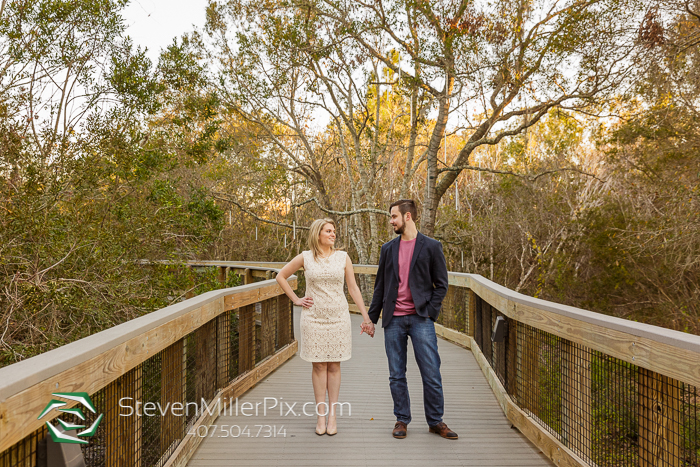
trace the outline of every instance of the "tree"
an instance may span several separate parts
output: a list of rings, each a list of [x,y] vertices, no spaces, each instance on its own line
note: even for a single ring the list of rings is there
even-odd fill
[[[261,10],[255,2],[243,1],[228,3],[226,8],[210,6],[208,28],[217,48],[214,54],[221,66],[220,92],[227,106],[257,134],[261,147],[247,155],[262,165],[272,163],[289,175],[299,197],[308,193],[310,199],[294,200],[297,207],[313,201],[322,212],[338,220],[347,218],[350,224],[349,233],[361,263],[377,263],[383,220],[387,215],[387,192],[406,192],[423,157],[414,162],[417,135],[424,125],[427,101],[415,93],[410,96],[381,84],[395,78],[392,70],[382,69],[358,47],[329,39],[335,33],[325,27],[320,17],[313,18],[299,10]],[[389,180],[392,170],[400,167],[396,160],[405,149],[405,140],[409,140],[408,156],[401,168],[405,168],[403,175]],[[316,193],[311,193],[292,181],[293,176],[304,178]],[[245,27],[232,26],[241,16],[246,19]],[[413,102],[411,114],[405,111],[410,98]]]
[[[508,0],[485,4],[467,0],[434,2],[422,0],[353,2],[291,1],[258,3],[254,5],[265,18],[297,18],[286,25],[307,21],[317,25],[318,35],[313,38],[319,49],[337,44],[357,48],[355,71],[373,60],[394,71],[398,85],[405,86],[412,96],[415,89],[424,92],[437,114],[432,125],[426,153],[427,169],[421,229],[429,235],[434,233],[438,204],[461,171],[476,168],[469,164],[471,155],[481,146],[498,144],[505,137],[519,134],[556,107],[583,110],[607,97],[623,83],[636,59],[638,27],[641,21],[643,3],[635,0],[588,0],[550,1]],[[466,129],[470,135],[449,167],[437,159],[452,115],[453,127]],[[396,61],[397,52],[403,57],[400,63]]]
[[[0,147],[0,365],[18,361],[167,305],[195,284],[165,268],[145,269],[139,259],[187,259],[201,253],[215,239],[223,224],[223,211],[195,184],[190,183],[196,174],[211,152],[210,119],[202,118],[204,130],[180,134],[164,126],[156,128],[157,117],[176,108],[165,97],[179,73],[165,57],[162,70],[156,72],[142,50],[122,36],[124,25],[119,13],[124,1],[74,2],[28,0],[1,3],[0,13]]]

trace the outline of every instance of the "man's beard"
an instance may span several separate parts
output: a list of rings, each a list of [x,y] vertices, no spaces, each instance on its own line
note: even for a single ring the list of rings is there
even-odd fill
[[[406,224],[404,223],[399,227],[394,229],[396,235],[402,235],[404,232]]]

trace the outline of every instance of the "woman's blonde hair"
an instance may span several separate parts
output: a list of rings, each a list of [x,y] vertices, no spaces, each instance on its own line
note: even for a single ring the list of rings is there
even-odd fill
[[[323,228],[327,224],[331,224],[336,230],[337,228],[335,222],[329,218],[324,218],[320,219],[317,219],[313,221],[310,227],[308,238],[308,242],[309,248],[313,255],[315,261],[317,261],[319,256],[322,254],[320,247],[319,240],[320,234]],[[337,248],[333,247],[331,249],[333,253]]]

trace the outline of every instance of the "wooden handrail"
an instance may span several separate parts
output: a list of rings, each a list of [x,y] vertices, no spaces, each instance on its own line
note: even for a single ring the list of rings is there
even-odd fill
[[[589,457],[591,429],[590,423],[591,359],[594,354],[627,362],[638,368],[639,451],[640,466],[654,465],[650,459],[660,456],[679,462],[679,444],[678,405],[682,383],[700,388],[700,336],[635,322],[534,298],[515,292],[475,274],[449,272],[449,286],[468,290],[468,335],[440,326],[439,332],[443,337],[457,341],[471,350],[490,384],[507,418],[558,465],[591,466],[595,462]],[[23,439],[43,424],[36,417],[54,392],[85,392],[92,394],[101,389],[118,385],[115,381],[159,352],[170,348],[194,331],[209,335],[203,325],[217,319],[217,327],[227,322],[226,311],[240,309],[239,329],[254,329],[254,304],[264,302],[262,322],[269,319],[270,300],[283,295],[280,286],[271,278],[285,262],[190,261],[182,265],[192,268],[219,267],[219,282],[225,284],[228,270],[243,275],[246,285],[209,292],[0,370],[0,452]],[[560,382],[578,385],[573,393],[562,396],[562,432],[555,436],[552,427],[545,428],[529,406],[511,396],[536,385],[541,357],[537,341],[532,347],[527,333],[520,335],[529,327],[548,337],[547,346],[557,345],[562,356]],[[218,392],[237,395],[296,352],[295,342],[276,353],[253,373],[250,349],[239,354],[239,370],[245,371],[235,383]],[[490,324],[496,312],[513,324],[507,337],[510,347],[490,343]],[[198,440],[188,438],[180,444],[168,465],[183,462],[196,446]],[[378,271],[375,265],[354,265],[355,273],[373,275]],[[526,365],[518,377],[522,388],[513,386],[516,359]],[[566,444],[571,429],[575,444]],[[296,289],[296,275],[287,280]],[[252,282],[254,277],[268,279],[261,282]],[[269,356],[270,342],[266,341],[265,350]]]
[[[284,294],[276,280],[271,279],[236,287],[211,291],[151,313],[39,355],[0,369],[0,453],[4,451],[42,426],[46,420],[37,420],[38,415],[52,397],[53,392],[84,392],[92,394],[105,387],[140,364],[226,311],[254,304]],[[294,289],[297,285],[297,276],[289,276],[288,281]]]
[[[655,467],[660,464],[681,467],[686,455],[697,459],[693,440],[685,441],[683,433],[698,424],[697,398],[700,393],[700,336],[618,318],[527,296],[508,289],[478,275],[449,272],[449,286],[468,290],[469,295],[460,306],[469,334],[463,334],[436,324],[438,334],[471,350],[508,420],[536,445],[557,465],[582,467],[597,465],[593,444],[597,442],[593,422],[594,360],[599,375],[601,365],[611,365],[626,374],[624,382],[615,380],[608,383],[621,385],[615,390],[626,391],[626,404],[632,404],[637,418],[626,423],[636,423],[638,467]],[[554,380],[567,388],[561,388],[560,426],[549,426],[540,416],[540,399],[542,371],[550,385]],[[509,324],[508,333],[503,343],[491,343],[491,324],[494,314],[503,316]],[[377,265],[354,265],[356,274],[376,275]],[[558,363],[547,363],[546,352],[555,352]],[[446,299],[447,312],[454,313]],[[613,410],[626,410],[619,405]],[[681,426],[689,422],[691,428]]]
[[[449,272],[449,285],[470,289],[496,309],[510,318],[630,363],[696,386],[700,387],[700,336],[611,316],[528,296],[511,290],[476,274]],[[285,263],[201,261],[187,263],[194,266],[222,266],[240,268],[282,267]],[[353,265],[356,274],[376,275],[377,265]]]
[[[476,274],[449,272],[449,285],[468,288],[499,311],[510,318],[633,364],[693,385],[700,387],[700,336],[628,320],[531,297],[511,290]],[[359,274],[376,274],[377,266],[367,265],[354,265],[354,271]]]

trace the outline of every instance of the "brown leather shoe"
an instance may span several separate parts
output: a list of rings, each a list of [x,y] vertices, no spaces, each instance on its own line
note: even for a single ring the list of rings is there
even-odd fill
[[[399,421],[397,421],[393,430],[392,434],[394,438],[401,439],[405,438],[407,435],[407,424],[403,422]]]
[[[448,439],[454,440],[458,439],[458,435],[450,429],[444,422],[441,422],[437,425],[429,427],[429,432],[438,434],[442,437]]]

